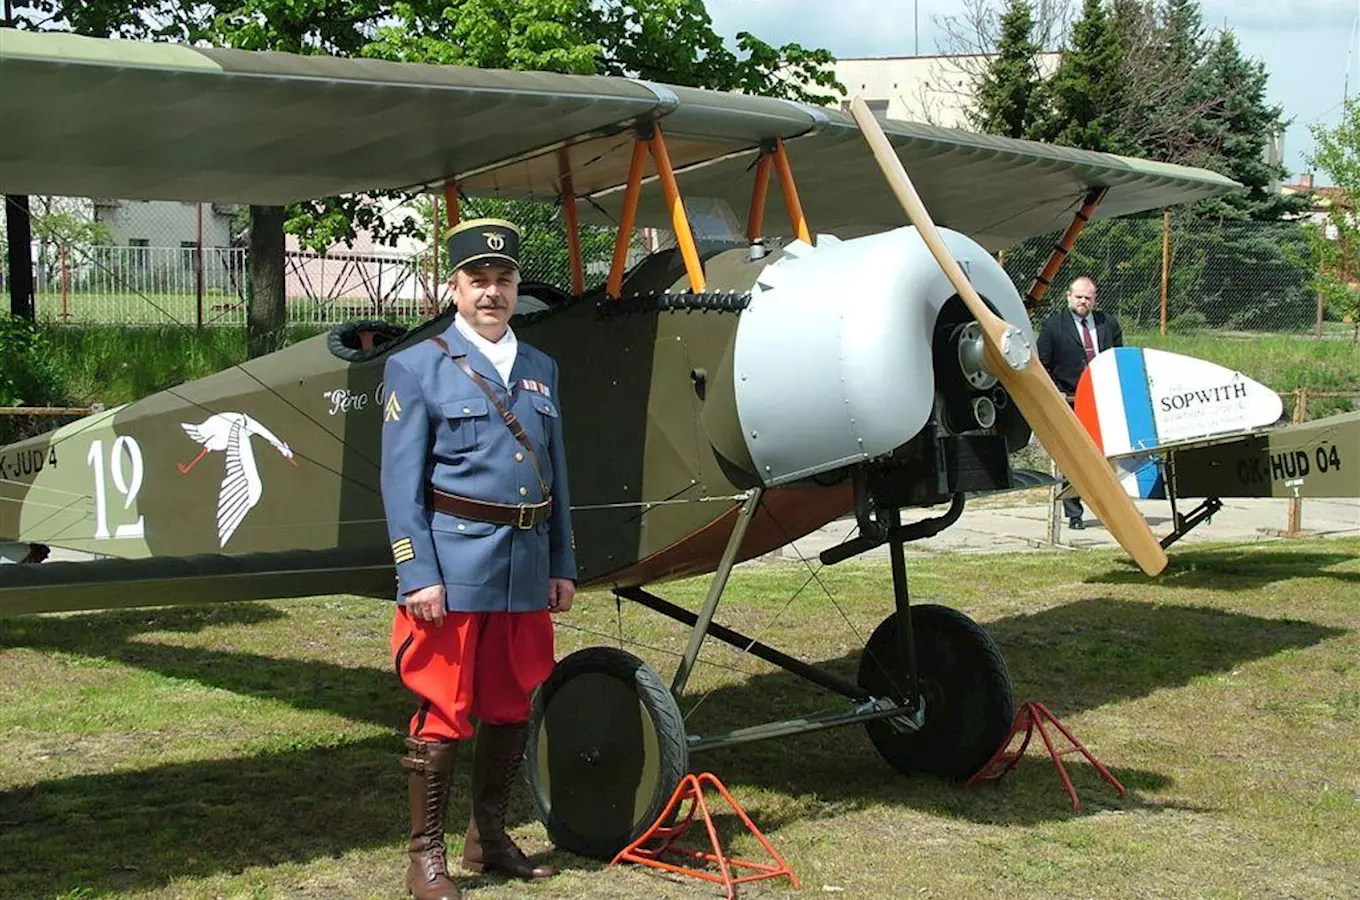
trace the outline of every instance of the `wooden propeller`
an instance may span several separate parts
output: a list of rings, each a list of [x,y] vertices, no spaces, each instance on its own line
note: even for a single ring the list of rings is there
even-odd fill
[[[1148,575],[1157,575],[1168,565],[1165,552],[1115,476],[1109,464],[1078,421],[1029,346],[1025,333],[996,316],[979,296],[947,248],[881,126],[858,94],[851,102],[851,112],[907,216],[983,331],[988,363],[1057,464],[1112,535]]]

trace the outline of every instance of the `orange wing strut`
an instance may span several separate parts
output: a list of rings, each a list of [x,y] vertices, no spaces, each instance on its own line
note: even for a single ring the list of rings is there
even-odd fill
[[[812,242],[809,229],[797,194],[795,184],[782,139],[776,139],[774,155],[775,164],[779,177],[781,191],[794,233],[799,239],[808,244]]]
[[[635,222],[645,156],[650,150],[663,191],[664,199],[671,214],[672,226],[684,261],[692,292],[703,292],[706,283],[692,233],[661,132],[659,127],[651,125],[650,136],[639,135],[635,140],[624,202],[615,243],[610,273],[606,285],[606,296],[615,299],[619,297],[628,248]]]
[[[616,299],[620,296],[622,278],[627,259],[628,251],[634,225],[644,165],[648,147],[647,142],[641,139],[635,139],[625,195],[611,263],[611,267],[606,286],[606,296]]]
[[[1054,248],[1046,264],[1031,286],[1025,298],[1025,307],[1033,307],[1041,300],[1061,267],[1077,238],[1103,199],[1108,189],[1104,187],[1097,187],[1089,190],[1081,207],[1077,212],[1060,241]]]
[[[560,176],[560,195],[566,219],[566,234],[569,250],[573,293],[579,296],[585,293],[584,271],[580,240],[578,217],[569,155],[566,148],[561,148],[558,156]]]
[[[653,160],[661,182],[666,203],[671,213],[672,226],[684,261],[691,288],[696,294],[705,290],[706,283],[695,244],[661,132],[660,127],[656,126],[650,144]]]
[[[459,198],[457,184],[453,179],[448,179],[443,186],[443,190],[447,212],[447,228],[457,227],[460,221]]]
[[[763,223],[763,215],[768,190],[769,176],[773,162],[773,158],[771,154],[762,151],[757,165],[748,220],[747,241],[754,241],[760,237]]]

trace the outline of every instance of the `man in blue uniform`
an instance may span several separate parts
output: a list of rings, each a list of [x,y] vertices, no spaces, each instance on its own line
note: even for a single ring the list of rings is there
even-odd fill
[[[463,857],[464,868],[535,880],[552,874],[550,867],[533,865],[505,833],[506,810],[525,747],[531,692],[548,677],[555,660],[550,614],[571,608],[576,574],[556,364],[551,357],[518,341],[508,323],[517,303],[519,230],[497,218],[464,222],[446,234],[456,315],[444,333],[394,353],[386,362],[381,487],[398,580],[397,605],[391,639],[397,673],[420,700],[406,739],[411,829],[407,888],[419,900],[448,900],[459,895],[446,869],[443,823],[456,747],[474,736],[471,815]]]

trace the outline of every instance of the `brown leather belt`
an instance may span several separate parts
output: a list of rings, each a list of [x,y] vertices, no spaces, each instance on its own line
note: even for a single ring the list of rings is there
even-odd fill
[[[430,488],[428,497],[430,507],[437,511],[462,518],[495,524],[512,526],[520,530],[528,530],[548,520],[552,511],[552,499],[540,503],[512,505],[487,502],[458,496]]]

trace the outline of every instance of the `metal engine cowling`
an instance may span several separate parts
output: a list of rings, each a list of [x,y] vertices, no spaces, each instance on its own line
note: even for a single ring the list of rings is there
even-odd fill
[[[888,454],[914,437],[929,420],[936,397],[932,341],[939,313],[956,293],[914,228],[908,227],[845,241],[821,234],[815,247],[796,242],[760,274],[737,328],[732,361],[736,412],[755,473],[766,485],[777,485]],[[946,244],[980,294],[1000,316],[1022,330],[1032,346],[1035,335],[1021,299],[1006,273],[984,248],[960,233],[941,229]]]

